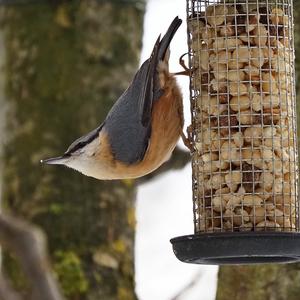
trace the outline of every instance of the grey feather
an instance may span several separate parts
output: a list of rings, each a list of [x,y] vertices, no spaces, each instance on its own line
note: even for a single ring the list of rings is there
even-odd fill
[[[142,124],[143,112],[140,104],[143,100],[142,97],[150,97],[145,99],[147,105],[151,102],[149,109],[149,113],[151,113],[153,94],[153,88],[144,94],[144,89],[148,90],[149,87],[153,86],[153,74],[150,82],[147,81],[147,76],[149,76],[149,60],[147,60],[141,67],[130,86],[118,100],[109,113],[105,121],[104,129],[108,136],[111,148],[115,159],[130,164],[140,161],[146,151],[151,131],[151,119],[149,118],[146,123]],[[145,82],[148,82],[148,86],[145,86]],[[143,106],[146,111],[148,107]]]
[[[157,68],[159,61],[163,59],[171,41],[175,33],[182,22],[177,16],[172,22],[162,40],[158,37],[155,44],[150,58],[146,60],[138,71],[129,87],[116,103],[109,114],[105,122],[105,131],[107,131],[113,153],[116,159],[125,163],[131,164],[136,163],[142,160],[147,149],[151,133],[151,117],[153,102],[160,98],[163,92],[160,88],[157,78],[158,73]]]
[[[160,42],[158,55],[158,59],[160,60],[164,60],[166,52],[169,47],[170,43],[172,40],[176,32],[182,23],[182,20],[178,18],[178,16],[174,18],[174,19],[170,25],[166,33]]]

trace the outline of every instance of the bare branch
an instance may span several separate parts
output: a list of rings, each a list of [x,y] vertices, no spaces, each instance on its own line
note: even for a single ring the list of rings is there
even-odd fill
[[[200,272],[197,272],[191,281],[180,291],[170,300],[178,300],[183,299],[185,298],[185,294],[192,290],[199,281],[202,276],[202,271],[198,271]]]
[[[10,284],[3,275],[0,275],[0,300],[23,300],[23,298],[12,288]]]
[[[0,214],[0,244],[14,252],[19,259],[24,271],[32,285],[32,300],[63,300],[56,282],[52,276],[47,254],[46,243],[44,235],[40,230],[24,221],[18,219],[11,216]],[[5,282],[5,279],[0,286],[0,292],[14,293]],[[4,297],[7,299],[19,300],[21,298],[15,295],[15,298]]]

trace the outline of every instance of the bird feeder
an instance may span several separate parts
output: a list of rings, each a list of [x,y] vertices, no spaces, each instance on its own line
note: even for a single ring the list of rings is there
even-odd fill
[[[300,261],[300,239],[298,185],[298,172],[295,79],[294,62],[293,11],[292,0],[235,0],[231,1],[187,0],[187,12],[190,78],[190,91],[192,122],[192,137],[195,150],[192,154],[192,163],[194,235],[178,237],[171,240],[175,255],[183,262],[205,264],[238,264]]]

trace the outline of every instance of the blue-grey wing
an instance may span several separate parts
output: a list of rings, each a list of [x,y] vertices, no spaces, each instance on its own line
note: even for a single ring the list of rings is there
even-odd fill
[[[153,99],[153,85],[154,71],[150,71],[151,63],[148,59],[140,68],[133,81],[129,87],[117,101],[106,118],[104,128],[108,136],[112,152],[115,158],[116,159],[125,163],[132,164],[142,160],[147,149],[151,131],[151,115]]]
[[[145,61],[137,73],[129,87],[117,101],[110,111],[105,121],[97,128],[85,135],[79,138],[71,144],[65,154],[71,154],[77,150],[82,148],[100,135],[98,134],[103,128],[107,134],[114,157],[120,161],[131,164],[137,162],[142,159],[147,148],[151,129],[151,114],[153,98],[153,80],[157,62],[158,42],[154,50],[154,56]]]
[[[148,147],[151,131],[151,119],[153,103],[162,96],[163,92],[159,84],[157,68],[159,61],[164,60],[165,54],[174,35],[182,22],[177,16],[172,22],[162,40],[158,37],[151,54],[150,58],[144,62],[136,74],[130,86],[117,101],[106,118],[104,128],[107,133],[113,154],[116,159],[125,163],[132,164],[136,163],[142,160]]]

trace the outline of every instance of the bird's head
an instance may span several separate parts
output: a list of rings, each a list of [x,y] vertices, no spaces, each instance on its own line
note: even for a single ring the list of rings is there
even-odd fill
[[[94,130],[86,135],[78,139],[71,144],[67,150],[62,156],[41,160],[41,163],[45,164],[54,165],[63,165],[74,169],[84,174],[85,175],[95,177],[93,174],[97,160],[96,156],[99,152],[100,146],[100,142],[99,135],[100,129],[99,127]]]

